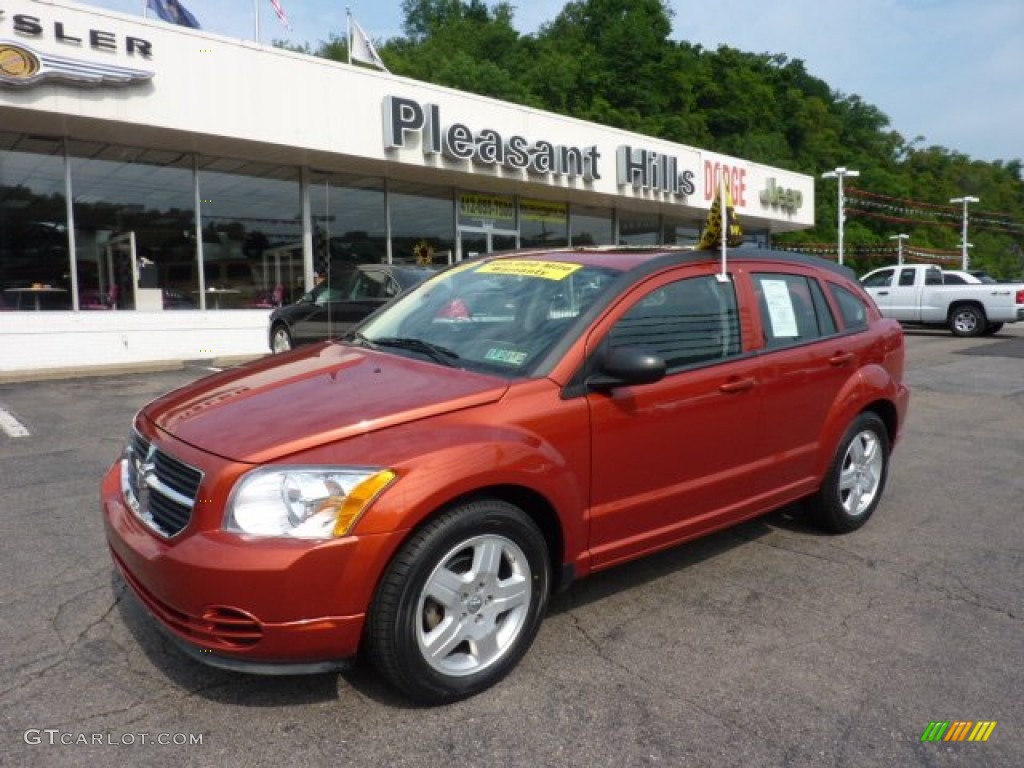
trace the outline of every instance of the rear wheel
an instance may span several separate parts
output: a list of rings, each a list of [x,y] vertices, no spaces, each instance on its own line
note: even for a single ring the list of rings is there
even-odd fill
[[[964,337],[975,337],[984,333],[987,323],[984,312],[980,307],[970,304],[956,306],[951,313],[949,323],[950,330],[955,336]]]
[[[514,667],[530,647],[540,624],[549,593],[550,567],[545,537],[521,509],[500,500],[486,499],[464,504],[431,521],[413,536],[391,562],[383,578],[370,613],[367,632],[371,659],[384,676],[407,696],[421,703],[440,704],[476,694],[497,682]]]
[[[815,516],[822,527],[834,533],[846,533],[857,529],[866,523],[879,503],[886,483],[890,448],[888,432],[882,420],[873,412],[860,413],[849,427],[838,447],[821,487],[813,500]]]
[[[280,353],[288,351],[293,348],[293,341],[291,335],[286,326],[280,324],[275,326],[271,333],[271,348],[273,353]]]

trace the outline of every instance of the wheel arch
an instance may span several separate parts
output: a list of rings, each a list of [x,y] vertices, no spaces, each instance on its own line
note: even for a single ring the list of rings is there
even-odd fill
[[[972,336],[983,335],[985,330],[989,323],[986,309],[984,305],[981,301],[974,299],[961,299],[951,303],[947,313],[945,326],[955,335],[960,336]],[[979,316],[979,326],[975,331],[968,333],[958,332],[954,323],[954,319],[958,313],[965,309],[970,309],[976,311]]]
[[[981,313],[983,317],[987,320],[987,314],[983,302],[976,299],[959,299],[951,302],[947,314],[947,322],[951,320],[954,314],[959,310],[966,307],[970,307],[978,309]]]
[[[888,442],[891,447],[899,431],[899,418],[897,408],[891,401],[880,399],[867,404],[860,412],[871,412],[878,416],[882,421],[886,429]]]
[[[836,450],[850,424],[863,412],[872,412],[879,416],[886,429],[890,449],[900,431],[899,410],[894,401],[898,394],[898,385],[882,366],[872,365],[862,369],[848,381],[840,395],[836,397],[834,407],[825,420],[820,443],[828,449],[821,451],[816,475],[820,481],[824,478]]]
[[[487,499],[497,499],[511,504],[522,510],[539,528],[546,542],[552,577],[552,593],[562,588],[563,566],[566,561],[565,537],[561,521],[555,507],[548,498],[533,488],[514,484],[494,484],[473,489],[448,499],[417,521],[416,525],[407,530],[395,551],[400,551],[407,541],[438,516],[465,503]]]

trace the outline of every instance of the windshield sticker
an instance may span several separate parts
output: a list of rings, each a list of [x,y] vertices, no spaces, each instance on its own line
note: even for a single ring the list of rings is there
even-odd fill
[[[782,280],[762,280],[761,283],[772,327],[772,335],[777,338],[790,337],[797,337],[799,333],[797,327],[794,308],[786,282]]]
[[[582,268],[583,264],[576,264],[535,260],[515,260],[503,260],[491,262],[477,269],[477,274],[498,274],[529,277],[536,277],[556,281],[562,280]]]
[[[510,349],[496,348],[491,348],[486,353],[484,357],[489,361],[502,363],[515,366],[521,366],[527,357],[527,353]]]

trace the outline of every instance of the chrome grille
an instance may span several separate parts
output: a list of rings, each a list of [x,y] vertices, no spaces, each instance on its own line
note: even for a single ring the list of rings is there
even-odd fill
[[[133,432],[128,442],[122,466],[122,490],[128,503],[136,514],[147,526],[164,537],[172,537],[182,531],[189,523],[202,477],[200,471],[174,458],[148,442],[138,432]]]

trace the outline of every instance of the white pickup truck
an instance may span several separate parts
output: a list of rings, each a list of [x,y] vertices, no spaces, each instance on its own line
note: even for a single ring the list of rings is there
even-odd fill
[[[967,337],[993,334],[999,331],[1005,323],[1024,321],[1024,284],[989,284],[955,285],[944,284],[942,271],[936,266],[924,264],[914,264],[888,267],[872,271],[860,279],[862,284],[874,299],[884,317],[894,318],[904,324],[947,327],[954,335]]]

